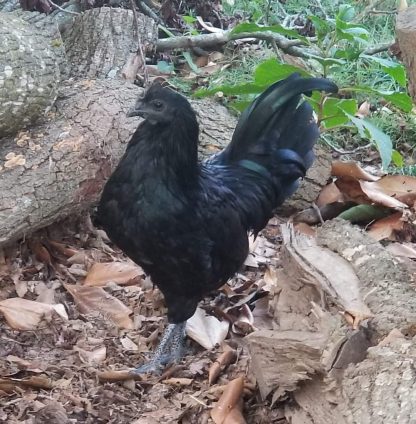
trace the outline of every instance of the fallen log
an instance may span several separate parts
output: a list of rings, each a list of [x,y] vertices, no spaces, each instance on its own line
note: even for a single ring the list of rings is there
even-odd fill
[[[416,311],[416,298],[414,290],[414,276],[408,267],[361,230],[340,219],[335,219],[324,224],[315,239],[297,233],[291,228],[283,226],[282,233],[284,242],[281,262],[282,270],[277,279],[272,302],[277,330],[255,332],[246,337],[252,360],[252,371],[257,380],[262,398],[271,396],[274,401],[283,400],[290,392],[294,402],[285,405],[285,416],[292,423],[314,424],[411,423],[413,410],[416,404],[414,366]]]

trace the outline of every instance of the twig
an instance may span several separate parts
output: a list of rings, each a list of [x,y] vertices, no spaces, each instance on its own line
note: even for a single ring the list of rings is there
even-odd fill
[[[369,14],[380,15],[392,15],[397,14],[397,11],[390,11],[384,10],[386,11],[380,10],[373,10],[368,12]]]
[[[394,43],[394,41],[391,41],[393,42],[378,45],[367,49],[363,51],[363,53],[368,55],[372,55],[389,50],[390,48]]]
[[[51,0],[47,0],[49,4],[60,11],[65,13],[70,14],[77,16],[81,15],[81,13],[70,11],[63,8],[55,3]]]
[[[135,0],[130,0],[131,8],[132,8],[133,16],[135,38],[138,44],[137,52],[135,53],[139,55],[142,62],[143,73],[145,85],[147,85],[148,81],[148,74],[146,66],[146,61],[144,53],[142,47],[142,40],[140,35],[140,31],[136,7]]]
[[[363,146],[360,146],[350,151],[346,151],[342,149],[340,149],[334,146],[326,137],[321,134],[321,137],[328,146],[336,152],[341,155],[354,154],[361,150],[363,150],[367,149],[373,145],[372,143],[369,143]]]
[[[143,13],[144,14],[150,17],[156,21],[156,23],[160,23],[161,21],[160,17],[153,11],[151,7],[148,6],[144,0],[137,0],[137,5],[139,8]]]

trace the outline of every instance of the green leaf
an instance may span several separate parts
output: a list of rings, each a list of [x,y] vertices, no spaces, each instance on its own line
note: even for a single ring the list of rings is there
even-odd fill
[[[355,8],[347,4],[341,4],[339,7],[339,11],[336,17],[338,19],[342,21],[347,22],[351,21],[354,17],[355,15]]]
[[[401,87],[406,87],[407,83],[406,72],[404,66],[401,64],[392,60],[387,59],[374,56],[370,55],[362,55],[361,57],[374,62],[378,63],[380,65],[384,72],[391,76]]]
[[[239,112],[243,112],[251,103],[251,101],[235,101],[230,103],[229,102],[229,106],[233,108],[235,110]]]
[[[334,30],[335,26],[335,22],[332,20],[325,20],[313,15],[309,15],[308,18],[313,24],[315,28],[317,36],[319,41],[322,41],[328,34]]]
[[[200,71],[199,69],[193,61],[192,57],[190,53],[186,51],[185,50],[182,54],[192,71],[197,74],[201,72]]]
[[[326,129],[331,128],[346,124],[351,120],[349,118],[346,114],[354,115],[357,111],[358,106],[356,100],[352,99],[342,99],[332,98],[328,97],[323,104],[322,111],[322,116],[320,117],[322,124]]]
[[[332,58],[325,58],[318,56],[314,55],[310,55],[310,58],[315,60],[325,67],[329,67],[334,65],[341,66],[339,65],[343,65],[347,62],[346,61],[342,59]]]
[[[357,118],[351,115],[346,113],[346,114],[354,125],[356,126],[361,137],[371,140],[376,146],[380,154],[382,162],[382,168],[387,169],[392,159],[392,155],[393,151],[392,142],[389,136],[382,131],[367,120]]]
[[[339,217],[352,223],[367,223],[379,219],[386,217],[390,214],[390,209],[378,206],[365,204],[361,204],[348,209],[340,214]]]
[[[297,31],[289,29],[277,24],[272,26],[260,26],[254,23],[241,23],[235,27],[231,30],[231,34],[238,34],[246,32],[263,32],[268,31],[277,33],[282,35],[300,40],[308,43],[307,38],[299,34]]]
[[[195,23],[197,20],[197,19],[191,16],[184,15],[183,17],[182,15],[182,18],[186,23],[191,24]]]
[[[254,74],[254,80],[257,85],[266,86],[270,85],[275,82],[285,78],[292,74],[296,72],[304,76],[311,76],[306,71],[293,65],[283,64],[279,62],[275,59],[270,59],[263,62],[256,67]]]
[[[397,150],[393,150],[392,157],[392,161],[396,167],[401,168],[405,167],[404,166],[404,161],[403,157]]]
[[[412,110],[413,104],[411,97],[408,94],[399,92],[391,91],[380,90],[366,86],[352,86],[354,87],[349,87],[344,90],[356,92],[362,92],[375,95],[381,97],[390,102],[397,107],[401,109],[406,112],[410,112]]]

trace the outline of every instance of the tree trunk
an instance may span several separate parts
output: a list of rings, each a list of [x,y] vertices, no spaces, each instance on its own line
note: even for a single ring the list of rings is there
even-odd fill
[[[416,100],[416,5],[413,5],[399,12],[396,23],[396,33],[403,61],[406,67],[409,81],[408,86],[409,92],[415,102]]]

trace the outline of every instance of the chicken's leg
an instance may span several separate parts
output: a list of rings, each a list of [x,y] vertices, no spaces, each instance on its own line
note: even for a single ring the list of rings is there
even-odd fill
[[[152,358],[150,361],[134,369],[132,372],[137,374],[148,373],[158,373],[162,370],[164,366],[172,362],[176,362],[180,360],[184,353],[184,349],[186,321],[178,324],[168,324],[168,325],[157,348],[156,349]]]

